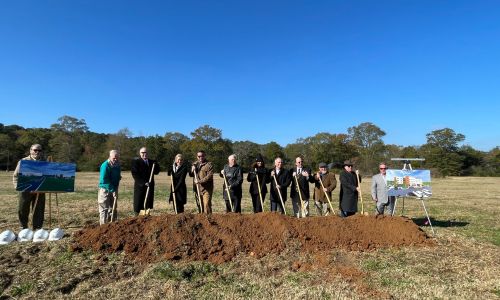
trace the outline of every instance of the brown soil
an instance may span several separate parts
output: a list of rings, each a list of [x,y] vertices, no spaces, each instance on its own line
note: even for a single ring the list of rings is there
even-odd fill
[[[409,219],[398,217],[355,216],[344,219],[335,216],[298,219],[275,213],[261,213],[257,214],[214,214],[210,216],[194,214],[167,215],[129,218],[101,226],[95,225],[87,227],[75,233],[72,248],[75,251],[86,249],[107,253],[123,251],[128,258],[143,262],[153,262],[163,260],[206,260],[216,263],[226,262],[241,253],[259,258],[270,253],[279,253],[287,247],[310,253],[337,248],[352,250],[369,250],[378,248],[396,247],[413,245],[418,246],[435,244],[421,229]]]

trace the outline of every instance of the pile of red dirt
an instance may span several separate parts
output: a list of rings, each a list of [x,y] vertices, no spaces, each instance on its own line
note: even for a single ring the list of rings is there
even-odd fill
[[[130,218],[100,226],[93,225],[75,233],[72,248],[75,251],[86,249],[108,253],[124,250],[126,257],[143,262],[150,262],[164,260],[206,260],[216,263],[228,262],[239,253],[243,253],[258,257],[271,253],[279,253],[287,247],[298,247],[299,251],[311,252],[328,250],[334,248],[342,248],[350,250],[368,250],[383,247],[396,247],[414,245],[432,245],[433,243],[425,233],[409,219],[398,217],[355,216],[344,219],[334,216],[297,219],[276,213],[261,213],[257,214],[213,214],[209,216],[198,214],[165,215]]]

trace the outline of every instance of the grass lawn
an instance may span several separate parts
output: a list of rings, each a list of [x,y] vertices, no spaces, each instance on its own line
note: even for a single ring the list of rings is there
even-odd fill
[[[0,294],[4,297],[62,299],[103,299],[136,298],[171,299],[190,298],[203,299],[224,298],[237,299],[260,298],[321,299],[500,299],[500,178],[451,177],[432,180],[433,197],[425,202],[435,229],[437,247],[393,248],[362,252],[338,249],[310,254],[299,254],[291,247],[283,252],[258,259],[243,254],[228,263],[217,265],[206,262],[174,262],[166,261],[142,266],[126,259],[122,253],[103,254],[90,252],[70,252],[70,235],[59,242],[43,243],[14,243],[0,247]],[[98,173],[77,173],[75,193],[62,193],[57,196],[59,210],[55,208],[56,196],[47,196],[45,228],[49,227],[48,215],[49,197],[51,202],[52,228],[58,226],[71,233],[86,225],[98,223],[97,200]],[[0,177],[0,200],[2,204],[0,215],[0,230],[10,229],[18,233],[17,208],[18,197],[12,184],[12,173],[1,172]],[[129,172],[123,172],[118,207],[120,218],[132,216],[133,181]],[[167,204],[167,186],[171,183],[164,173],[156,177],[155,207],[152,214],[173,213],[173,208]],[[405,199],[404,215],[412,219],[431,236],[431,229],[424,224],[425,216],[419,200]],[[213,204],[214,213],[222,213],[225,207],[222,198],[222,179],[217,176]],[[369,192],[371,182],[367,177],[362,184],[365,208],[371,213],[375,210]],[[248,185],[245,180],[243,188],[243,213],[251,213],[251,202],[248,193]],[[197,212],[189,183],[187,212]],[[338,206],[338,187],[334,192],[334,207]],[[397,214],[402,214],[402,200],[397,205]],[[291,202],[287,201],[287,211],[291,213]],[[269,211],[269,198],[264,205]],[[316,215],[312,204],[311,213]]]

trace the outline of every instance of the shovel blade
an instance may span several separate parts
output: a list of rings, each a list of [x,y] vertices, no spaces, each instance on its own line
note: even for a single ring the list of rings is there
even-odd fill
[[[139,215],[143,216],[147,216],[150,215],[150,209],[145,209],[147,210],[140,210]]]

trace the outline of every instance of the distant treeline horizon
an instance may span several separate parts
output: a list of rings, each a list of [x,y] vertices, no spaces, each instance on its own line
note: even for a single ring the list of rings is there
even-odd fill
[[[223,138],[222,130],[206,125],[197,128],[187,136],[178,132],[167,132],[163,135],[133,137],[129,129],[124,128],[112,134],[90,132],[85,120],[69,116],[62,116],[48,128],[25,128],[19,125],[5,125],[0,122],[0,170],[13,170],[20,159],[28,155],[30,146],[37,143],[42,145],[45,157],[51,156],[53,161],[77,163],[77,171],[98,171],[101,163],[106,160],[111,149],[119,150],[121,164],[124,171],[130,170],[132,160],[138,157],[140,148],[146,145],[150,157],[157,160],[164,171],[171,164],[176,154],[181,153],[189,163],[194,161],[198,150],[204,150],[217,171],[222,169],[229,155],[236,154],[238,163],[247,172],[252,166],[258,154],[263,157],[268,168],[272,167],[274,158],[281,157],[287,167],[293,167],[295,158],[301,155],[306,165],[317,171],[319,162],[324,162],[339,169],[343,161],[350,160],[354,162],[356,168],[366,175],[378,173],[378,162],[386,162],[390,168],[401,169],[404,163],[391,161],[391,158],[425,158],[424,162],[412,162],[413,168],[430,169],[433,176],[500,176],[500,147],[496,146],[489,151],[481,151],[463,143],[466,137],[450,128],[439,129],[426,134],[427,143],[419,146],[403,146],[384,143],[382,139],[386,133],[375,124],[367,122],[348,128],[347,133],[337,133],[321,132],[313,136],[298,139],[284,147],[273,141],[265,144],[258,144],[251,141],[233,141]]]

